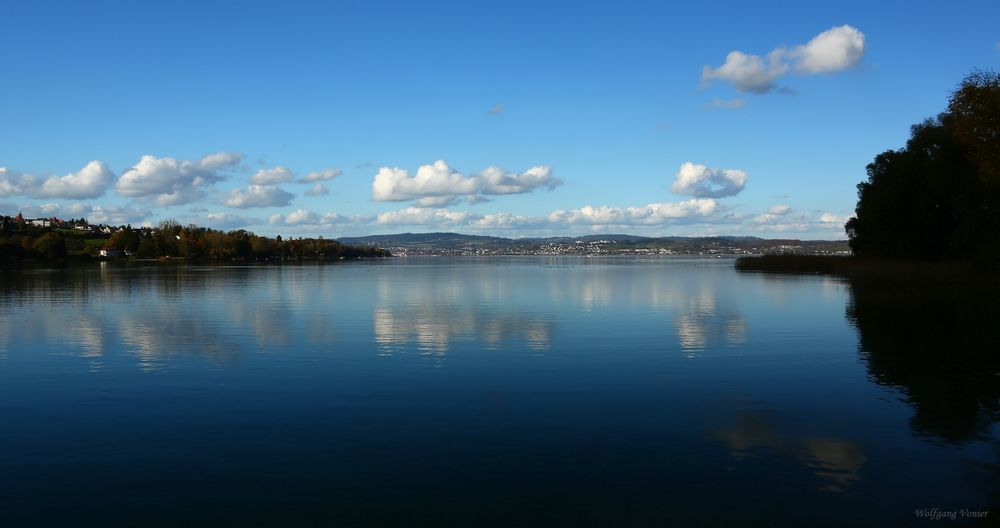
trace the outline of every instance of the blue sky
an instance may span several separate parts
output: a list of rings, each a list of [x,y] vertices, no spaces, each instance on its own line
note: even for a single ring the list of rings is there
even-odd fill
[[[855,186],[876,153],[904,145],[911,125],[944,110],[948,94],[972,69],[1000,69],[1000,4],[988,2],[798,3],[694,3],[678,6],[662,2],[568,3],[481,3],[15,2],[0,0],[4,27],[0,58],[0,213],[86,218],[98,222],[152,224],[164,219],[267,234],[329,236],[443,230],[514,237],[619,232],[652,235],[748,234],[768,237],[843,238],[842,222],[854,211]]]

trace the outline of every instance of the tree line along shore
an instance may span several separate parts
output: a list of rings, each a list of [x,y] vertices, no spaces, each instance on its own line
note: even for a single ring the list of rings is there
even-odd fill
[[[183,226],[174,221],[165,221],[154,227],[111,226],[100,224],[90,224],[85,220],[34,219],[26,220],[20,214],[15,217],[0,216],[0,259],[10,265],[34,261],[57,262],[88,261],[103,258],[206,260],[228,262],[289,261],[315,260],[322,261],[387,257],[391,254],[382,248],[353,246],[322,238],[289,238],[260,236],[244,230],[221,231],[193,225]]]

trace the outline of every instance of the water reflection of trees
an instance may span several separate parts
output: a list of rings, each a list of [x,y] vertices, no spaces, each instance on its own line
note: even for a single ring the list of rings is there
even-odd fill
[[[948,442],[962,442],[989,438],[990,426],[1000,418],[1000,298],[1000,287],[992,283],[978,282],[974,284],[964,282],[942,283],[853,280],[851,286],[851,301],[847,308],[847,318],[859,331],[859,348],[873,382],[900,390],[915,410],[911,423],[914,432]]]
[[[867,364],[869,375],[873,382],[899,390],[915,412],[909,423],[914,434],[931,441],[952,444],[991,443],[992,457],[969,457],[963,464],[964,481],[987,501],[983,508],[994,510],[1000,505],[1000,441],[991,434],[1000,418],[1000,288],[995,279],[972,280],[956,278],[950,282],[939,279],[933,282],[902,280],[876,281],[855,279],[851,281],[851,299],[846,311],[847,318],[858,329],[860,354]]]

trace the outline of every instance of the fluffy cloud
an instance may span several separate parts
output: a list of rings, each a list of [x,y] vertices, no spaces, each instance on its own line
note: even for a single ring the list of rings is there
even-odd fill
[[[272,185],[292,181],[294,177],[293,173],[285,167],[280,166],[269,169],[262,169],[256,172],[250,179],[250,183],[256,185]]]
[[[343,174],[342,169],[333,168],[335,169],[328,169],[321,171],[315,171],[308,174],[299,181],[302,183],[311,183],[321,181],[330,180],[340,176]]]
[[[305,195],[310,196],[324,196],[329,194],[329,189],[320,183],[316,183],[316,184],[306,191],[305,190]]]
[[[98,197],[104,194],[111,185],[114,179],[114,175],[104,163],[95,160],[89,163],[79,171],[60,177],[56,176],[41,178],[34,175],[19,173],[0,167],[0,196],[22,195],[37,198],[89,199]]]
[[[234,189],[229,192],[224,201],[225,205],[236,208],[256,208],[282,206],[288,205],[294,197],[294,195],[275,186],[250,185],[244,189]]]
[[[193,223],[197,225],[215,228],[216,229],[236,229],[245,227],[248,225],[260,223],[258,219],[247,217],[226,212],[212,212],[207,214],[204,218]]]
[[[468,226],[473,229],[482,230],[503,230],[520,229],[544,227],[545,220],[537,218],[502,212],[480,216],[470,220]]]
[[[596,207],[588,206],[568,211],[564,210],[558,210],[551,213],[548,218],[550,223],[599,225],[657,225],[693,219],[704,219],[716,212],[718,205],[714,199],[708,198],[698,198],[680,202],[666,203],[656,203],[638,207],[616,208],[605,206]]]
[[[860,61],[865,51],[865,36],[860,30],[847,25],[832,28],[819,34],[807,43],[790,48],[777,48],[764,57],[739,51],[733,51],[728,54],[724,63],[716,68],[704,66],[701,78],[704,83],[719,80],[729,82],[738,92],[765,93],[775,90],[777,79],[791,72],[805,75],[836,72],[852,67]]]
[[[676,174],[671,190],[677,194],[687,195],[699,198],[718,198],[735,195],[742,191],[746,184],[748,179],[747,173],[741,170],[729,169],[716,169],[689,162],[684,162]]]
[[[243,154],[222,152],[208,155],[196,161],[178,160],[169,157],[159,158],[149,155],[143,156],[137,164],[122,174],[115,187],[118,194],[126,197],[151,199],[155,204],[162,206],[176,205],[197,201],[204,197],[206,187],[225,179],[224,170],[233,168],[243,160]]]
[[[550,167],[544,166],[533,167],[522,173],[511,173],[497,167],[489,167],[476,176],[466,176],[459,172],[451,169],[446,162],[439,160],[432,164],[420,166],[413,177],[405,170],[398,168],[382,167],[376,175],[372,184],[372,198],[377,201],[406,201],[415,200],[418,207],[438,207],[452,203],[463,197],[471,203],[486,200],[485,196],[529,193],[540,188],[552,189],[562,183],[559,179],[554,178]]]
[[[272,215],[267,222],[272,225],[299,226],[328,226],[338,224],[363,224],[371,221],[373,217],[359,216],[346,216],[331,212],[320,214],[312,212],[303,209],[299,209],[285,215],[279,214]]]
[[[702,73],[702,81],[722,80],[730,82],[739,92],[766,93],[774,89],[776,80],[788,71],[788,66],[782,62],[781,57],[783,53],[776,50],[765,59],[757,55],[749,55],[739,51],[733,51],[728,54],[724,64],[715,69],[705,66]]]
[[[377,216],[376,222],[380,224],[417,225],[460,225],[474,216],[467,212],[452,211],[445,209],[438,209],[414,207],[410,207],[402,210],[382,213]]]
[[[865,50],[865,35],[854,27],[845,25],[832,28],[818,35],[809,41],[806,45],[798,47],[790,53],[797,72],[805,74],[827,73],[840,71],[851,67],[860,62]]]
[[[823,213],[819,219],[821,223],[827,226],[832,226],[840,228],[848,221],[850,217],[845,216],[841,216],[830,213]]]
[[[87,220],[92,223],[114,225],[137,224],[141,222],[152,215],[152,211],[145,209],[132,208],[128,207],[106,206],[94,205],[86,216]]]

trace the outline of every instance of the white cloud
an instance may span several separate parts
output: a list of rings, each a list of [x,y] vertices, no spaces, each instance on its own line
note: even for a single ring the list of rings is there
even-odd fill
[[[50,198],[83,199],[99,197],[105,193],[115,177],[105,164],[99,161],[92,161],[78,172],[68,174],[60,178],[54,177],[47,178],[42,185],[37,197]]]
[[[305,195],[310,196],[324,196],[329,194],[329,189],[320,183],[316,183],[316,184],[306,191],[305,190]]]
[[[729,169],[716,169],[689,162],[684,162],[676,174],[671,190],[677,194],[687,195],[699,198],[717,198],[735,195],[742,191],[748,180],[747,173],[741,170]]]
[[[822,224],[829,225],[834,225],[838,227],[842,227],[847,221],[851,217],[845,216],[841,216],[830,213],[823,213],[819,219]]]
[[[544,219],[512,214],[505,212],[484,215],[470,220],[468,224],[470,228],[481,230],[503,230],[520,229],[542,227],[545,223]]]
[[[551,168],[546,166],[535,166],[521,173],[510,173],[498,167],[491,166],[481,172],[479,179],[482,184],[481,194],[490,195],[522,194],[541,188],[546,188],[550,190],[562,183],[558,180],[552,177]]]
[[[806,75],[837,72],[855,66],[863,57],[865,50],[865,36],[860,30],[847,25],[832,28],[819,34],[804,45],[800,45],[790,48],[780,47],[773,50],[764,57],[739,51],[730,52],[721,66],[714,68],[707,66],[703,68],[701,79],[703,83],[719,80],[729,82],[738,92],[765,93],[775,90],[777,80],[790,72]]]
[[[234,189],[230,191],[224,201],[225,205],[236,208],[256,208],[280,206],[288,205],[294,197],[294,195],[275,186],[250,185],[244,189]]]
[[[780,60],[781,53],[776,50],[765,59],[757,55],[749,55],[739,51],[733,51],[728,54],[723,65],[714,69],[704,65],[701,78],[703,82],[709,82],[713,80],[723,80],[731,83],[739,92],[766,93],[774,89],[776,80],[788,72],[788,66]]]
[[[340,176],[344,173],[340,168],[334,168],[332,169],[328,169],[321,171],[315,171],[308,174],[299,181],[302,183],[309,183],[321,181],[330,180]]]
[[[249,180],[251,184],[258,185],[272,185],[292,181],[294,177],[293,173],[285,167],[280,166],[269,169],[261,169],[254,174]]]
[[[38,188],[37,179],[33,176],[11,171],[5,167],[0,167],[0,196],[13,196],[30,194],[32,190]]]
[[[178,160],[168,157],[160,158],[150,155],[143,156],[137,164],[122,174],[115,187],[118,194],[126,197],[151,199],[156,205],[167,206],[188,203],[200,200],[204,197],[206,187],[225,179],[222,171],[233,168],[243,160],[243,154],[222,152],[208,155],[196,161]]]
[[[22,195],[37,198],[90,199],[99,197],[104,194],[111,185],[114,179],[114,173],[102,162],[94,160],[89,163],[79,171],[67,174],[61,177],[53,176],[42,178],[29,174],[18,173],[0,166],[0,196]]]
[[[599,207],[587,206],[568,211],[564,210],[558,210],[551,213],[548,218],[550,223],[599,225],[617,225],[621,226],[636,225],[658,225],[694,219],[704,219],[716,212],[718,205],[714,199],[708,198],[697,198],[685,201],[668,203],[656,203],[638,207],[616,208],[604,205]]]
[[[705,105],[708,108],[733,109],[739,109],[745,107],[746,101],[741,98],[725,99],[715,98]]]
[[[791,54],[797,72],[807,74],[836,72],[855,66],[861,59],[865,50],[865,35],[854,27],[845,25],[839,27],[835,27],[821,33],[809,41],[806,45],[797,47]]]
[[[138,224],[152,215],[152,210],[113,206],[106,206],[94,205],[86,216],[87,220],[92,223],[96,223],[112,225]]]
[[[405,209],[390,212],[382,213],[377,216],[376,221],[379,224],[418,225],[457,225],[463,223],[472,217],[471,213],[465,212],[452,211],[445,209],[438,209],[414,207],[410,207]]]
[[[316,226],[325,226],[337,224],[360,223],[370,219],[370,217],[350,217],[331,212],[319,214],[301,209],[299,209],[286,215],[278,214],[273,215],[269,218],[268,223],[274,225]]]
[[[444,197],[449,198],[459,195],[475,195],[478,191],[478,182],[471,178],[467,178],[457,171],[452,171],[445,162],[440,160],[431,165],[424,165],[419,168],[415,176],[411,177],[407,171],[399,168],[381,167],[375,177],[372,186],[374,201],[400,201],[413,200],[429,197]]]
[[[484,201],[486,196],[529,193],[540,188],[552,189],[562,183],[559,179],[554,178],[550,167],[544,166],[533,167],[521,173],[511,173],[497,167],[489,167],[476,176],[466,176],[459,172],[451,169],[446,162],[439,160],[432,164],[420,166],[413,177],[405,170],[398,168],[382,167],[374,178],[372,185],[372,198],[377,201],[415,201],[419,207],[438,207],[453,203],[459,199],[464,198],[471,203]]]
[[[92,207],[88,204],[78,202],[69,205],[65,205],[54,203],[48,203],[42,204],[39,208],[41,215],[31,215],[34,216],[43,216],[61,218],[66,219],[70,218],[85,217],[92,211]]]
[[[217,229],[234,229],[246,227],[248,225],[260,223],[258,219],[247,217],[226,212],[212,212],[205,215],[203,219],[195,223],[200,226],[211,227]]]

